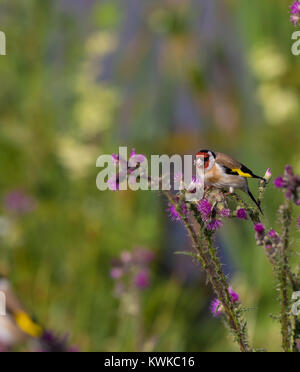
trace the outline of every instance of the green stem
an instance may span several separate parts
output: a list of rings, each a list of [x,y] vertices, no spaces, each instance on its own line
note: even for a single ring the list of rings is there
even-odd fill
[[[290,302],[288,296],[289,293],[288,288],[288,281],[289,283],[291,273],[289,263],[289,246],[290,228],[292,217],[292,209],[290,201],[286,201],[285,205],[281,208],[280,213],[281,214],[283,230],[282,235],[282,244],[281,249],[279,253],[280,257],[279,261],[280,265],[279,275],[280,283],[281,314],[281,325],[282,343],[282,347],[285,352],[292,352],[291,341],[291,330],[292,328],[290,316]]]
[[[208,239],[202,236],[198,236],[181,207],[181,199],[178,204],[169,192],[164,192],[171,204],[175,207],[179,214],[185,227],[188,232],[203,268],[206,272],[214,290],[223,307],[228,319],[229,324],[235,336],[235,340],[239,345],[241,352],[250,352],[249,347],[245,337],[244,327],[242,325],[236,313],[234,304],[228,290],[228,284],[215,250],[210,239]]]

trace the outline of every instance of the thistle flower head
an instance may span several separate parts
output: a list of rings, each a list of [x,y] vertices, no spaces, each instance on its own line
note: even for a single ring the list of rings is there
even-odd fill
[[[179,212],[177,211],[175,206],[174,205],[170,203],[169,205],[168,203],[167,213],[168,211],[169,217],[170,217],[172,221],[180,221],[181,219]]]
[[[230,217],[231,213],[230,209],[223,208],[223,210],[222,208],[219,212],[219,215],[223,217]]]
[[[264,176],[264,179],[267,181],[265,182],[269,182],[272,177],[272,175],[271,168],[268,168]]]
[[[229,287],[228,291],[229,291],[230,296],[231,296],[234,303],[238,302],[239,300],[239,295],[234,291],[232,287]]]
[[[150,278],[149,271],[145,269],[144,269],[137,274],[134,281],[136,288],[143,290],[147,289],[150,285]]]
[[[68,346],[68,337],[66,336],[60,337],[51,332],[47,331],[45,331],[39,340],[42,348],[42,352],[53,352],[51,353],[58,352],[78,352],[77,348]]]
[[[212,210],[212,206],[208,200],[204,199],[202,199],[198,204],[197,208],[201,215],[203,221],[207,221],[209,218],[211,214]]]
[[[247,219],[247,213],[245,209],[241,208],[242,209],[238,209],[237,214],[237,218],[240,219],[245,219],[243,220]]]
[[[112,264],[112,268],[110,273],[111,278],[114,279],[115,287],[114,293],[117,297],[121,297],[127,293],[129,293],[133,286],[138,289],[143,290],[150,286],[150,265],[153,260],[155,256],[153,252],[149,250],[142,248],[136,248],[133,252],[123,251],[118,259],[113,260]]]
[[[221,302],[217,299],[216,299],[212,301],[210,307],[210,311],[213,317],[218,317],[222,314],[223,310],[224,310],[222,304],[221,306]]]
[[[289,165],[288,164],[285,168],[284,175],[275,179],[274,185],[285,193],[285,197],[293,202],[297,205],[299,205],[300,203],[299,201],[300,199],[299,195],[300,191],[300,177],[294,174],[293,168]]]
[[[255,231],[260,234],[263,233],[264,233],[265,229],[264,225],[261,223],[259,223],[255,225],[254,228]]]
[[[11,212],[21,215],[27,214],[33,212],[36,206],[36,204],[32,197],[26,194],[24,191],[20,190],[13,190],[5,195],[4,200],[4,205],[5,209]]]
[[[115,154],[112,154],[112,159],[115,164],[118,164],[119,162],[119,155]]]
[[[214,317],[219,317],[224,311],[224,309],[219,299],[215,299],[211,302],[210,309],[211,313],[213,316]],[[239,301],[239,295],[231,288],[233,287],[229,287],[228,290],[233,302],[235,303]]]
[[[206,230],[212,231],[216,231],[223,226],[223,223],[219,220],[212,220],[211,222],[207,224],[206,228],[208,229]]]
[[[300,1],[294,1],[294,3],[290,6],[291,10],[291,14],[296,14],[300,13]]]
[[[114,267],[113,269],[112,267],[110,274],[111,278],[116,280],[120,279],[123,275],[123,271],[122,268],[118,267]]]
[[[298,1],[294,1],[294,2],[290,7],[291,10],[290,11],[291,15],[290,20],[293,24],[294,26],[298,26],[297,25],[300,19],[300,2]]]
[[[278,236],[274,229],[271,229],[268,234],[270,238],[274,239]]]
[[[284,187],[285,186],[285,182],[283,178],[284,177],[277,177],[274,181],[274,185],[275,187],[280,189]]]

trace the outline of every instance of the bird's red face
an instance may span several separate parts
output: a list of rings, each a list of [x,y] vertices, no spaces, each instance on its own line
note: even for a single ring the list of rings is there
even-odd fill
[[[209,167],[210,163],[210,156],[209,152],[207,152],[199,151],[196,155],[196,160],[200,158],[201,158],[203,162],[204,160],[204,169],[207,169]]]

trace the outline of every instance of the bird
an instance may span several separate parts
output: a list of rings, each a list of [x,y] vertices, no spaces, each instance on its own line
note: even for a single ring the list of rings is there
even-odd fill
[[[37,339],[41,337],[43,333],[43,328],[32,319],[24,309],[16,294],[15,294],[9,281],[4,277],[0,277],[0,303],[1,307],[0,318],[0,349],[7,347],[9,348],[15,345],[25,341],[28,339]]]
[[[234,193],[235,189],[239,189],[247,193],[251,199],[256,205],[261,213],[263,214],[260,204],[255,198],[249,188],[248,179],[252,178],[255,179],[259,179],[266,182],[266,179],[255,174],[251,170],[241,163],[230,156],[226,154],[204,149],[206,150],[201,150],[196,153],[196,158],[195,163],[197,168],[204,167],[204,182],[205,186],[210,186],[221,189],[228,188],[230,193]]]

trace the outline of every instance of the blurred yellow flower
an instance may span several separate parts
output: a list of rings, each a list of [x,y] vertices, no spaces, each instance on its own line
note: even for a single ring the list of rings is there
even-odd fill
[[[93,34],[89,39],[86,44],[87,57],[83,64],[76,83],[76,89],[80,99],[75,107],[75,116],[78,120],[81,135],[85,138],[89,139],[97,135],[110,126],[113,120],[113,115],[120,102],[120,97],[118,91],[113,87],[102,82],[98,79],[102,69],[103,58],[114,50],[117,45],[117,40],[112,32],[101,32]]]
[[[95,165],[96,159],[99,152],[99,148],[95,146],[81,143],[70,137],[65,137],[57,139],[57,145],[58,155],[62,163],[65,167],[69,169],[72,178],[78,178],[85,177],[91,167]]]
[[[286,58],[277,51],[275,46],[263,44],[265,45],[255,48],[251,54],[250,59],[250,66],[257,77],[261,80],[270,80],[278,78],[282,76],[287,70],[288,66]]]
[[[117,39],[113,33],[105,31],[101,31],[93,34],[89,38],[86,44],[86,50],[89,56],[93,56],[91,57],[97,56],[102,57],[100,56],[106,55],[112,52],[116,49],[117,45]]]
[[[266,118],[271,125],[278,125],[282,124],[287,120],[293,117],[298,111],[298,102],[297,95],[294,91],[287,89],[282,89],[279,85],[272,83],[265,83],[260,86],[258,90],[258,97],[263,106]]]
[[[112,121],[114,112],[119,102],[119,97],[116,91],[112,88],[108,87],[104,87],[99,84],[86,87],[83,85],[79,88],[81,92],[81,99],[76,106],[75,111],[76,117],[77,117],[82,135],[86,137],[90,137],[98,134],[109,127]]]

